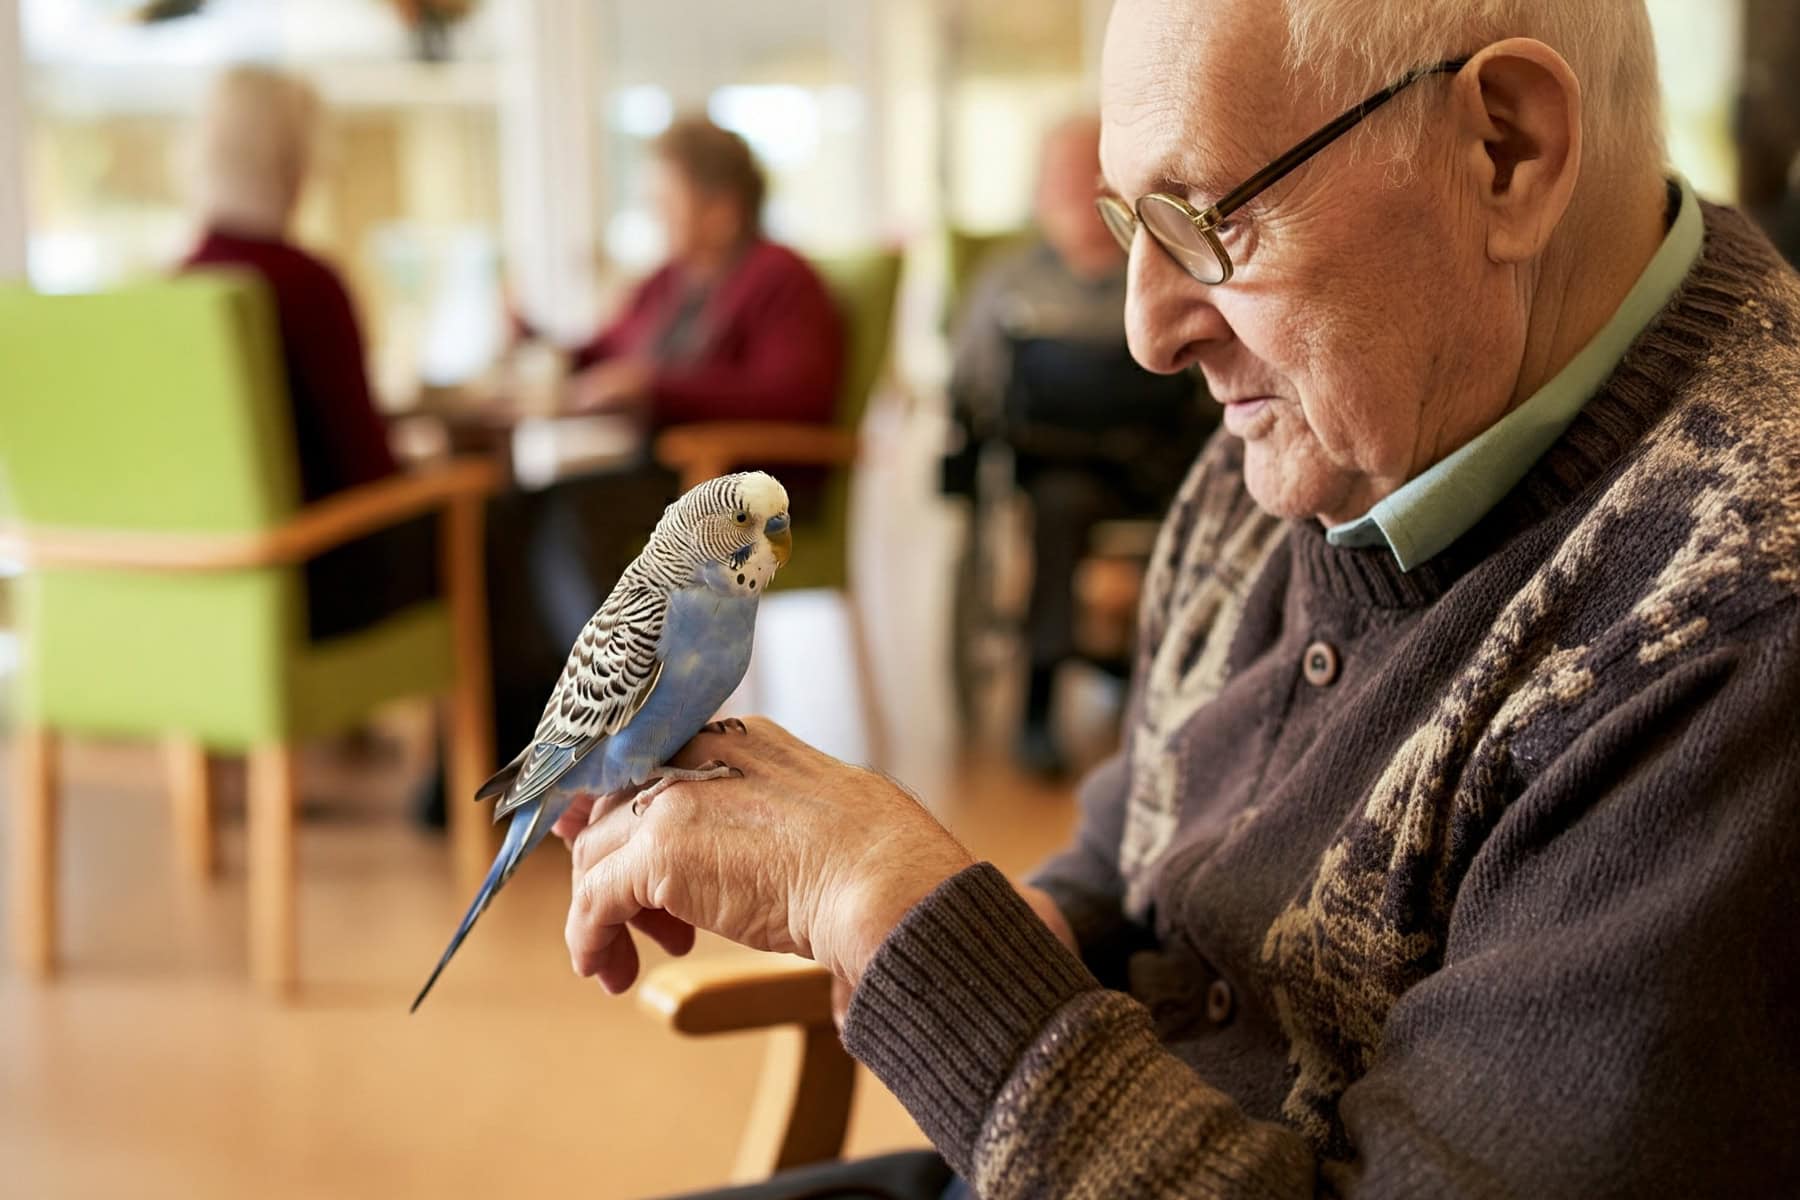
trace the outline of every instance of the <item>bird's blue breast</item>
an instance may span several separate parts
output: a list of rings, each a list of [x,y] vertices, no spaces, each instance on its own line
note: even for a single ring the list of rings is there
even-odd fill
[[[663,671],[647,702],[626,727],[607,741],[595,792],[606,794],[643,781],[654,769],[665,764],[710,719],[741,682],[751,657],[757,602],[755,597],[729,597],[703,587],[676,591],[671,597],[658,652]]]

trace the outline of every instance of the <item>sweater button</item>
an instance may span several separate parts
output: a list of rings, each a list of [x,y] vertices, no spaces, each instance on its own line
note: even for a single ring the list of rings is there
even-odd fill
[[[1223,1025],[1231,1018],[1234,1007],[1234,996],[1230,986],[1224,979],[1216,979],[1209,986],[1206,997],[1206,1018],[1215,1025]]]
[[[1308,646],[1303,655],[1303,674],[1308,683],[1314,687],[1323,688],[1331,686],[1339,676],[1341,666],[1339,654],[1333,646],[1323,641],[1317,641]]]

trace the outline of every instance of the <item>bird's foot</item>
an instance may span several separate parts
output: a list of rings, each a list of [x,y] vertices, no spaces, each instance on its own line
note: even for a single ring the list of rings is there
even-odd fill
[[[674,784],[682,782],[701,782],[729,778],[743,778],[743,771],[725,763],[721,760],[715,759],[692,769],[665,767],[658,769],[647,786],[638,792],[631,804],[631,810],[634,816],[641,816],[655,798]]]
[[[748,735],[747,727],[741,719],[734,717],[729,717],[710,722],[703,726],[701,732],[713,734],[735,733]]]

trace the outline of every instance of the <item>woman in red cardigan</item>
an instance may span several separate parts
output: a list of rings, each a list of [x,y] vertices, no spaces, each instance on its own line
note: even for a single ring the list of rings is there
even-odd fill
[[[701,117],[674,122],[653,144],[652,199],[666,233],[670,260],[634,290],[621,314],[575,354],[570,406],[586,411],[643,409],[654,427],[709,420],[831,421],[843,366],[844,336],[839,316],[823,283],[799,255],[762,237],[759,216],[766,185],[761,171],[743,139]]]

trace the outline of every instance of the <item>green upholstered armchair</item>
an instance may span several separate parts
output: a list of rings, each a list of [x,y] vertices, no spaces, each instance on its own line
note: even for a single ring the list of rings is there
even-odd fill
[[[180,842],[193,869],[208,871],[214,857],[207,754],[249,756],[249,958],[255,979],[277,989],[296,979],[295,746],[304,739],[343,730],[394,698],[451,695],[448,776],[452,794],[471,795],[492,765],[481,555],[482,502],[495,480],[487,463],[463,463],[358,487],[302,508],[272,302],[253,279],[214,276],[157,282],[104,294],[44,297],[21,288],[0,289],[0,553],[26,564],[18,595],[23,646],[10,843],[14,957],[29,973],[48,976],[54,964],[57,835],[54,763],[59,735],[153,738],[167,746]],[[443,600],[411,607],[367,629],[315,644],[307,640],[302,563],[331,547],[432,511],[441,511]],[[458,876],[479,878],[489,851],[485,813],[464,803],[451,807]]]
[[[878,764],[884,757],[884,731],[873,684],[872,661],[861,615],[850,591],[849,520],[852,470],[858,454],[858,430],[887,362],[902,263],[899,252],[882,250],[813,259],[844,316],[846,335],[845,379],[834,421],[830,426],[780,422],[707,422],[673,428],[659,436],[654,450],[659,461],[680,475],[683,489],[734,470],[802,465],[832,467],[818,516],[793,526],[794,556],[778,575],[772,590],[831,589],[845,592],[872,756]]]

